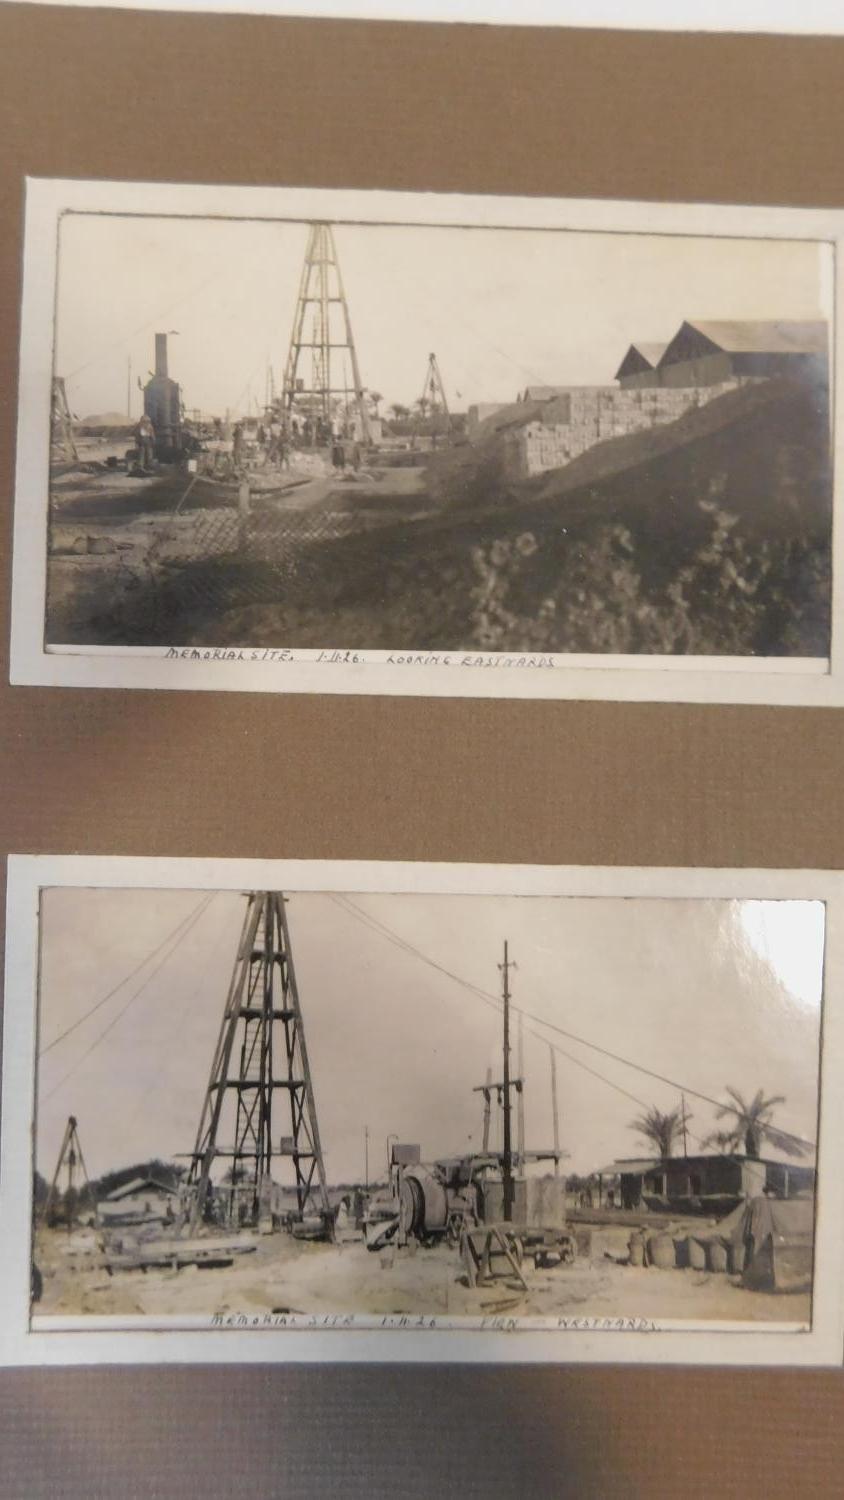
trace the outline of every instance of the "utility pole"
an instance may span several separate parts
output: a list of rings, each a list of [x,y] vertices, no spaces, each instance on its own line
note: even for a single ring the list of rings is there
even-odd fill
[[[510,1059],[510,1001],[509,978],[510,965],[508,943],[505,938],[503,964],[499,966],[502,973],[503,987],[503,1159],[502,1163],[503,1181],[503,1216],[505,1222],[510,1222],[512,1218],[514,1191],[511,1136]]]
[[[132,365],[131,356],[129,354],[127,364],[127,405],[126,407],[127,415],[131,420],[131,387]]]
[[[559,1122],[557,1088],[556,1054],[553,1045],[549,1043],[549,1049],[551,1076],[552,1113],[553,1123],[554,1176],[559,1176],[559,1152],[560,1148],[559,1137]]]
[[[522,1087],[518,1090],[517,1109],[517,1158],[519,1165],[523,1170],[525,1154],[525,1112],[524,1089],[524,1052],[523,1013],[518,1011],[518,1046],[517,1057],[519,1077],[522,1081]]]
[[[687,1122],[685,1099],[685,1095],[681,1091],[681,1117],[683,1141],[684,1157],[688,1158]]]
[[[491,1099],[492,1083],[492,1070],[488,1067],[486,1075],[486,1085],[483,1089],[484,1097],[483,1132],[483,1153],[487,1154],[490,1148]]]
[[[365,1127],[365,1186],[368,1190],[369,1182],[369,1168],[368,1157],[369,1131],[368,1124]]]
[[[503,1145],[501,1154],[503,1187],[503,1217],[506,1223],[512,1221],[514,1198],[513,1158],[511,1120],[512,1111],[511,1092],[514,1088],[521,1097],[523,1082],[521,1074],[513,1079],[510,1073],[510,1003],[509,972],[517,966],[510,961],[508,941],[504,942],[504,963],[499,965],[503,981],[503,1076],[501,1081],[494,1083],[488,1068],[485,1084],[474,1087],[474,1092],[481,1092],[484,1096],[484,1152],[489,1147],[491,1095],[494,1090],[502,1107],[503,1123]],[[524,1153],[524,1144],[522,1139],[520,1150],[522,1157]]]

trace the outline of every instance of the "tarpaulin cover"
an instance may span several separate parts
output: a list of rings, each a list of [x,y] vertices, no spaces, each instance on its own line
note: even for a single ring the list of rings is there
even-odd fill
[[[810,1239],[813,1233],[814,1201],[810,1198],[783,1200],[760,1197],[750,1201],[747,1206],[747,1217],[746,1232],[758,1247],[770,1235],[787,1239],[802,1238]]]
[[[800,1238],[812,1239],[815,1203],[812,1197],[783,1200],[760,1196],[741,1203],[713,1229],[695,1235],[700,1240],[718,1240],[738,1246],[750,1237],[758,1247],[770,1235],[787,1239]]]

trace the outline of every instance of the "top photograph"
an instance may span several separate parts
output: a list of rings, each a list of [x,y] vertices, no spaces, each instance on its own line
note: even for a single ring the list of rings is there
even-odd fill
[[[824,704],[844,703],[844,673],[836,674],[839,567],[833,550],[837,253],[844,215],[829,211],[329,191],[53,181],[28,181],[20,364],[11,672],[12,682],[245,690]]]

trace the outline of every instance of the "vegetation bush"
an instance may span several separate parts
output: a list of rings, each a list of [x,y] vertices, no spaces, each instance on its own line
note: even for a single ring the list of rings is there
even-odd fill
[[[601,525],[574,543],[558,533],[543,536],[527,531],[474,547],[470,645],[492,651],[602,653],[824,655],[828,648],[829,553],[807,539],[785,538],[750,541],[736,529],[738,518],[704,500],[699,508],[712,521],[703,543],[655,576],[628,528],[620,524]]]

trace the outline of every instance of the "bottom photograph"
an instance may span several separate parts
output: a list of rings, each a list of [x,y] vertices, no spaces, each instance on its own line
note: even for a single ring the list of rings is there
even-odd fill
[[[326,1327],[689,1331],[680,1357],[693,1358],[695,1330],[800,1332],[812,1330],[819,1125],[826,903],[816,897],[686,895],[680,878],[625,873],[591,874],[582,893],[554,893],[552,876],[520,873],[509,894],[467,876],[466,890],[372,889],[333,866],[322,890],[279,880],[243,889],[88,882],[81,859],[70,883],[39,884],[30,1223],[30,1329]],[[717,885],[713,872],[696,875],[699,891]]]

